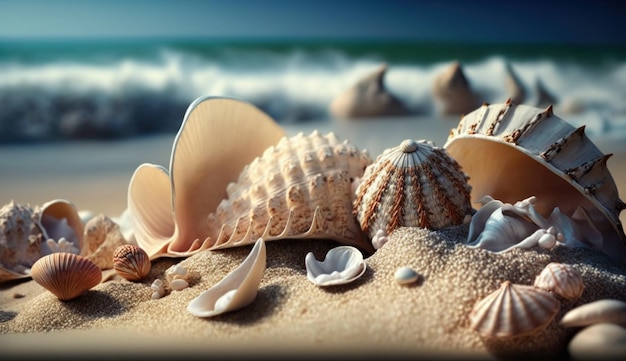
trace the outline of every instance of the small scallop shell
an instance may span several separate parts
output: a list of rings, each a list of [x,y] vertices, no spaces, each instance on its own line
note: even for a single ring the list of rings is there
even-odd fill
[[[502,338],[527,335],[545,328],[555,317],[560,307],[560,302],[550,293],[532,286],[515,284],[506,281],[501,284],[501,287],[476,303],[469,316],[471,328],[483,336]]]
[[[572,300],[578,299],[582,294],[584,290],[584,285],[582,277],[579,272],[574,269],[571,265],[553,262],[547,265],[536,278],[534,282],[534,286],[544,290],[553,292],[567,299]]]
[[[436,230],[450,226],[463,224],[465,217],[473,211],[470,201],[471,188],[467,182],[467,178],[456,161],[449,156],[444,149],[435,146],[432,142],[423,140],[418,141],[407,139],[398,146],[386,149],[372,164],[367,167],[356,190],[356,199],[353,205],[354,211],[362,229],[372,240],[380,228],[389,234],[395,229],[402,226],[427,228]]]
[[[345,284],[354,281],[363,275],[366,269],[366,265],[363,259],[363,255],[357,248],[350,246],[341,246],[330,249],[322,262],[316,260],[314,254],[310,251],[305,258],[305,264],[307,271],[307,277],[310,281],[319,286],[327,286]]]
[[[31,272],[32,278],[39,284],[57,296],[58,300],[65,301],[70,300],[77,297],[100,283],[102,279],[102,273],[99,267],[89,260],[81,256],[71,253],[54,253],[43,257],[34,263]]]
[[[128,245],[123,245],[116,248],[113,253],[113,267],[120,276],[130,281],[138,281],[147,276],[151,268],[151,262],[146,252],[138,246],[127,244]]]

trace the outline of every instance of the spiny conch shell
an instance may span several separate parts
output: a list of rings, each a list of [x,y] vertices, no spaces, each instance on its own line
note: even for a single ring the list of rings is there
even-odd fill
[[[305,258],[305,264],[307,271],[307,277],[310,281],[319,286],[328,286],[346,284],[351,282],[357,279],[363,275],[366,269],[366,265],[363,259],[363,255],[357,248],[350,246],[339,246],[329,250],[326,255],[323,261],[316,260],[314,254],[310,251]]]
[[[176,257],[188,256],[209,247],[207,221],[208,214],[215,211],[220,201],[225,198],[227,185],[236,179],[243,168],[270,146],[276,144],[285,134],[284,130],[271,118],[253,105],[236,99],[213,97],[200,97],[190,104],[174,141],[169,169],[154,164],[144,163],[137,168],[131,178],[128,191],[128,210],[133,226],[133,233],[137,244],[148,253],[151,259],[163,256]]]
[[[517,105],[509,100],[505,104],[484,105],[463,117],[456,128],[452,130],[444,147],[451,156],[455,158],[469,177],[469,182],[472,187],[472,199],[480,200],[486,194],[507,204],[532,196],[537,197],[536,210],[545,218],[557,207],[563,215],[574,218],[584,213],[599,232],[603,239],[594,241],[610,257],[626,263],[626,237],[618,216],[626,206],[619,198],[618,190],[606,164],[611,154],[604,155],[584,133],[584,126],[576,128],[564,120],[554,115],[551,106],[544,110],[528,105]]]
[[[582,327],[600,323],[613,323],[621,326],[626,327],[626,302],[615,299],[601,299],[579,306],[568,311],[563,317],[560,322],[563,327]]]
[[[366,252],[373,253],[373,247],[363,234],[352,213],[353,191],[353,181],[362,176],[365,168],[372,161],[366,150],[362,151],[346,140],[342,141],[332,132],[324,135],[314,130],[310,135],[298,134],[292,137],[285,137],[276,145],[271,147],[244,168],[237,182],[229,184],[227,188],[228,198],[222,201],[215,212],[208,216],[208,236],[210,240],[210,250],[249,244],[260,237],[266,241],[282,239],[321,238],[334,240],[345,245],[355,246]]]
[[[55,253],[42,257],[32,265],[32,276],[33,280],[54,294],[59,300],[64,301],[73,299],[99,284],[102,278],[102,271],[91,261],[81,256],[71,253]]]
[[[498,289],[476,303],[469,316],[471,328],[486,337],[504,338],[527,335],[543,329],[551,322],[556,315],[560,307],[560,302],[549,292],[530,286],[517,284],[513,284],[509,281],[504,281]]]
[[[568,264],[559,263],[555,262],[551,262],[546,266],[536,278],[534,282],[535,287],[556,293],[560,296],[570,300],[576,300],[581,296],[584,290],[584,283],[581,275],[574,267]]]
[[[471,187],[467,184],[467,178],[456,161],[449,156],[442,148],[436,147],[431,141],[406,139],[398,146],[386,149],[372,164],[367,167],[356,190],[356,199],[354,203],[354,213],[363,231],[373,240],[379,228],[389,234],[395,229],[402,226],[426,228],[435,230],[464,223],[465,216],[472,213],[470,198]]]
[[[84,246],[80,254],[86,258],[91,260],[101,269],[110,269],[114,267],[115,257],[115,252],[118,247],[128,244],[126,240],[122,234],[118,225],[112,219],[100,213],[99,215],[92,218],[85,224]]]
[[[125,245],[121,245],[116,248],[113,253],[112,262],[113,267],[118,275],[130,281],[139,281],[147,276],[151,268],[151,262],[146,252],[139,247],[131,244],[127,244]]]
[[[266,247],[263,239],[259,238],[253,246],[251,251],[241,264],[216,284],[207,290],[203,292],[189,303],[187,310],[193,315],[197,317],[210,317],[240,309],[249,305],[253,302],[256,297],[262,276],[266,267]]]

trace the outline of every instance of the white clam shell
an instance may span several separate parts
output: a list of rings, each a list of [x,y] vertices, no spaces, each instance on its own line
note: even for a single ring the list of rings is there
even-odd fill
[[[553,292],[567,299],[572,300],[578,299],[582,294],[584,290],[584,284],[583,279],[579,272],[571,265],[561,263],[551,262],[546,266],[536,278],[533,285],[538,288]]]
[[[573,337],[568,345],[568,352],[570,357],[574,360],[622,360],[626,359],[626,327],[608,323],[598,323],[585,328],[580,331]]]
[[[599,323],[612,323],[626,327],[626,302],[614,299],[603,299],[584,304],[568,311],[559,322],[565,327],[581,327]]]
[[[339,246],[333,248],[328,251],[323,261],[318,261],[312,252],[308,253],[305,258],[305,264],[307,271],[307,277],[310,281],[319,286],[326,286],[339,285],[349,283],[357,279],[363,275],[366,269],[366,265],[363,259],[363,255],[357,248],[350,246]]]
[[[553,114],[551,106],[544,110],[530,105],[518,105],[508,101],[502,104],[484,105],[461,118],[457,127],[452,130],[444,147],[451,156],[455,158],[469,177],[469,182],[472,187],[472,200],[478,200],[487,195],[506,203],[512,203],[535,195],[537,199],[535,206],[539,214],[546,218],[557,207],[563,215],[574,218],[580,207],[603,238],[592,243],[610,257],[626,262],[626,237],[618,216],[626,205],[619,197],[616,185],[607,167],[609,156],[602,153],[585,134],[584,126],[577,128]]]
[[[253,302],[256,297],[262,276],[266,266],[266,249],[264,240],[260,237],[254,245],[250,253],[241,264],[216,284],[207,290],[203,292],[189,303],[187,309],[191,314],[197,317],[210,317],[240,309],[247,306]]]
[[[419,279],[420,275],[416,271],[410,267],[406,266],[402,266],[397,269],[394,274],[394,278],[397,283],[404,285],[415,283]]]
[[[501,287],[476,303],[469,316],[471,328],[485,337],[504,338],[526,335],[545,329],[556,315],[560,307],[560,302],[548,292],[531,286],[515,284],[505,280],[501,285]]]

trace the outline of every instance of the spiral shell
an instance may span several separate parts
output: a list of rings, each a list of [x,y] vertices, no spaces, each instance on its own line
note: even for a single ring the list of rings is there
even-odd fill
[[[360,224],[361,229],[372,239],[380,228],[389,234],[395,229],[402,226],[427,228],[436,230],[450,226],[462,224],[472,212],[470,197],[471,188],[467,182],[467,178],[456,161],[449,156],[442,148],[438,148],[431,141],[406,139],[398,146],[386,149],[372,164],[367,167],[356,190],[356,199],[354,203],[354,213]]]
[[[151,262],[146,252],[139,247],[131,244],[117,246],[113,253],[113,267],[118,275],[130,281],[138,281],[147,276],[151,268]]]
[[[31,272],[33,280],[54,294],[59,300],[64,301],[73,299],[99,284],[102,279],[102,273],[99,267],[89,260],[81,256],[71,253],[52,253],[52,254],[42,257],[34,263]]]
[[[550,292],[539,289],[532,286],[513,284],[509,281],[501,283],[501,287],[476,303],[469,316],[471,328],[483,336],[488,337],[506,338],[531,334],[544,328],[554,319],[560,307],[560,303]]]
[[[21,204],[11,201],[0,209],[0,281],[20,278],[29,276],[27,270],[36,261],[41,257],[41,246],[44,239],[45,235],[40,225],[37,221],[36,213],[30,206]]]
[[[571,265],[553,262],[547,265],[536,278],[534,282],[534,286],[544,290],[553,292],[567,299],[572,300],[578,299],[582,294],[584,290],[584,285],[582,277]]]

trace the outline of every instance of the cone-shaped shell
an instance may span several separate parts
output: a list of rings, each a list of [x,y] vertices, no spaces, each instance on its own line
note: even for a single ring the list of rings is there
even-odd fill
[[[33,280],[54,294],[59,300],[64,301],[70,300],[77,297],[100,283],[102,279],[102,272],[93,262],[81,256],[71,253],[55,253],[42,257],[34,263],[31,272]]]
[[[262,276],[266,267],[266,250],[265,243],[262,238],[259,238],[254,245],[250,253],[242,263],[219,282],[207,290],[203,292],[189,303],[187,309],[191,314],[197,317],[210,317],[229,312],[245,307],[252,303],[256,297]]]
[[[582,277],[572,265],[553,262],[547,265],[536,278],[534,282],[534,286],[544,290],[553,292],[564,298],[572,300],[578,299],[582,294],[584,290],[584,285]]]
[[[113,267],[118,275],[130,281],[138,281],[147,276],[151,268],[151,262],[146,252],[137,246],[130,244],[122,245],[116,248],[113,253]]]
[[[544,110],[528,105],[517,105],[508,100],[505,104],[484,105],[462,118],[457,128],[452,130],[444,147],[470,177],[469,182],[472,187],[472,200],[477,201],[488,195],[505,203],[513,203],[535,195],[537,200],[535,207],[542,216],[548,217],[556,206],[560,212],[571,217],[579,206],[584,209],[592,223],[603,236],[602,250],[611,257],[626,262],[626,238],[618,215],[626,205],[620,200],[616,185],[606,165],[609,156],[602,153],[584,133],[584,127],[576,128],[553,114],[551,106]]]
[[[560,302],[549,292],[531,286],[515,284],[506,281],[501,284],[501,287],[476,303],[469,316],[471,328],[483,336],[488,337],[506,338],[531,334],[544,328],[551,322],[556,315],[560,307]]]
[[[444,149],[436,147],[431,141],[406,139],[398,146],[386,149],[365,171],[356,191],[356,199],[354,203],[354,213],[362,229],[372,239],[380,228],[389,234],[395,229],[403,226],[436,229],[462,224],[466,216],[472,213],[470,198],[471,188],[467,182],[467,178],[456,161],[447,154]]]
[[[285,134],[282,128],[266,114],[251,104],[235,99],[215,97],[200,97],[190,104],[173,144],[169,170],[159,165],[144,163],[135,170],[130,182],[128,192],[128,208],[137,244],[148,253],[151,259],[162,256],[180,257],[187,256],[209,247],[209,243],[205,241],[208,235],[206,221],[208,214],[215,211],[220,201],[227,196],[226,189],[228,183],[235,181],[243,168],[270,146],[276,144]]]

